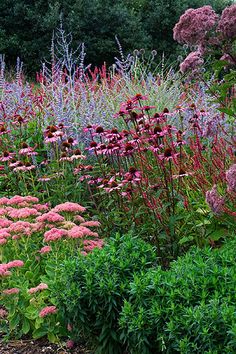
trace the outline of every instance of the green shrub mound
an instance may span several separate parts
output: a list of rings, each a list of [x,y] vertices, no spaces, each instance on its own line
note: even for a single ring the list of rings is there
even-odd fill
[[[127,345],[129,353],[143,354],[164,352],[169,353],[236,353],[236,295],[235,291],[236,283],[236,241],[231,241],[220,249],[213,250],[209,248],[202,250],[196,248],[172,264],[168,272],[160,269],[150,270],[143,276],[136,275],[130,289],[130,299],[125,301],[119,322],[122,329],[121,337]]]
[[[77,340],[85,339],[97,348],[95,352],[105,354],[125,353],[121,343],[118,321],[120,312],[125,299],[128,299],[130,282],[132,281],[134,276],[151,267],[156,263],[156,255],[152,247],[141,240],[128,236],[117,236],[112,240],[101,250],[95,250],[89,255],[70,260],[61,265],[60,274],[60,278],[56,280],[53,290],[54,295],[57,299],[59,309],[67,327],[68,323],[72,328],[71,337]]]

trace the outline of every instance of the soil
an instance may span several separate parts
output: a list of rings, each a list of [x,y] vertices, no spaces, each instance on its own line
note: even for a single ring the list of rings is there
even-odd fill
[[[5,343],[0,340],[0,353],[3,354],[60,354],[94,354],[82,345],[75,345],[73,349],[67,349],[66,346],[55,344],[50,344],[47,340],[43,339],[35,340],[12,340]]]

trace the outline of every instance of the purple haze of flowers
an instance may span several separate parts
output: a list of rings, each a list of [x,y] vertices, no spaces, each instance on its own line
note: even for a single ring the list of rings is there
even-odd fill
[[[179,22],[175,26],[173,30],[174,35],[174,39],[181,44],[196,45],[202,44],[206,38],[209,31],[210,31],[215,27],[218,17],[214,10],[213,10],[211,6],[204,6],[197,9],[188,9],[180,18]]]
[[[195,52],[191,52],[180,65],[180,69],[182,73],[184,73],[191,69],[192,70],[193,70],[200,66],[204,63],[204,61],[201,56],[200,52],[196,51]]]
[[[229,39],[227,38],[234,39],[236,38],[236,4],[235,4],[228,7],[226,7],[222,13],[221,17],[218,24],[217,30],[222,36],[224,38]]]
[[[224,197],[222,197],[218,194],[217,187],[215,184],[211,190],[206,192],[206,201],[209,206],[214,214],[220,214],[222,211],[224,204]]]

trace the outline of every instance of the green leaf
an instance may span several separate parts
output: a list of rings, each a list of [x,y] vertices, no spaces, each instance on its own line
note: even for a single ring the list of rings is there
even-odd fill
[[[26,318],[24,318],[23,321],[22,327],[22,331],[25,335],[26,334],[30,331],[30,323],[28,319]]]
[[[195,238],[192,236],[185,236],[187,237],[183,237],[183,238],[179,240],[179,244],[181,245],[188,242],[193,240]]]

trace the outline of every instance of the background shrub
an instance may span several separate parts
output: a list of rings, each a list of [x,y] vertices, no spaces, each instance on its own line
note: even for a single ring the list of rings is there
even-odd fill
[[[155,253],[151,246],[140,240],[129,235],[121,237],[117,235],[104,248],[98,252],[94,251],[94,256],[90,255],[69,260],[63,263],[61,267],[61,277],[54,286],[54,291],[61,314],[64,319],[65,324],[72,328],[71,334],[73,339],[83,338],[93,343],[97,348],[97,353],[108,353],[112,354],[119,353],[123,353],[118,325],[118,318],[124,299],[128,297],[129,284],[133,280],[133,276],[153,266],[156,259]]]
[[[174,0],[170,1],[156,0],[133,0],[128,1],[120,0],[115,2],[110,0],[72,1],[63,1],[41,0],[34,2],[22,0],[1,0],[0,37],[0,53],[6,54],[8,63],[14,66],[18,55],[26,65],[28,73],[34,76],[35,70],[39,70],[41,60],[48,56],[53,30],[58,26],[61,13],[63,17],[63,22],[66,30],[72,34],[76,43],[85,41],[87,54],[86,61],[100,66],[105,61],[110,65],[119,52],[115,40],[116,34],[120,39],[125,53],[131,52],[135,49],[156,49],[159,55],[165,52],[166,57],[172,56],[174,58],[177,47],[172,38],[172,29],[180,16],[189,6],[194,8],[210,4],[218,12],[233,1],[229,0]]]
[[[129,300],[125,302],[120,319],[120,324],[123,331],[122,337],[128,344],[130,353],[155,353],[159,352],[172,353],[178,352],[185,353],[232,353],[236,351],[236,326],[235,307],[236,303],[235,292],[236,269],[235,256],[236,241],[233,240],[220,249],[214,250],[207,248],[203,250],[194,249],[183,257],[174,262],[169,270],[165,272],[160,269],[151,270],[141,277],[137,275],[131,285],[130,296]]]

